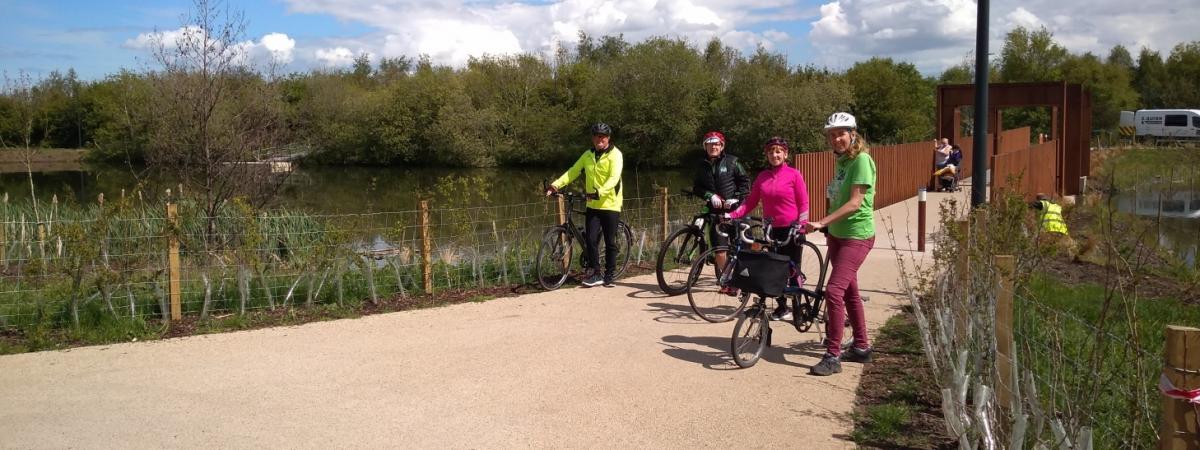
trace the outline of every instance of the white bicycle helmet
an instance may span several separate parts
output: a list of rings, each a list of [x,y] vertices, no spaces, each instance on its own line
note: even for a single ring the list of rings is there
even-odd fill
[[[836,112],[829,117],[825,126],[824,129],[826,131],[837,128],[843,128],[856,129],[856,120],[854,116],[848,113],[842,112]]]

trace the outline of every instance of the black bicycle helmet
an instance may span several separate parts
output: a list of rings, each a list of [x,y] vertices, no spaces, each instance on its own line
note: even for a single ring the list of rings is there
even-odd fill
[[[591,133],[594,135],[600,135],[611,136],[612,131],[610,126],[602,122],[594,124],[591,128]]]

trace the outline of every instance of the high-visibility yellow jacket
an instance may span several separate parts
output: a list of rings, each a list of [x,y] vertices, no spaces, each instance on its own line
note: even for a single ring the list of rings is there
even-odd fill
[[[573,165],[568,171],[551,183],[555,189],[560,189],[569,184],[582,173],[584,177],[583,183],[585,194],[596,194],[598,198],[586,201],[586,206],[591,209],[615,211],[620,211],[623,203],[623,198],[621,190],[622,182],[623,157],[621,151],[615,146],[611,146],[608,150],[598,156],[593,149],[586,151]]]
[[[1066,224],[1062,215],[1062,207],[1049,201],[1044,200],[1040,202],[1042,207],[1040,211],[1040,219],[1043,231],[1068,235],[1068,229]]]

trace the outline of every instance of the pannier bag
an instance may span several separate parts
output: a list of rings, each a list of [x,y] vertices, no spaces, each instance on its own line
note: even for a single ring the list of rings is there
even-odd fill
[[[732,286],[747,292],[770,297],[782,295],[787,282],[790,260],[787,256],[772,252],[738,251],[735,268],[731,282]]]

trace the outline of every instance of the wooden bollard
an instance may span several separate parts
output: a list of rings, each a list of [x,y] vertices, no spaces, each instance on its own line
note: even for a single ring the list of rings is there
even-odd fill
[[[420,205],[422,252],[423,289],[426,294],[433,294],[432,266],[432,236],[431,232],[428,201],[422,200]]]
[[[177,205],[173,203],[167,203],[166,207],[167,219],[174,229],[168,233],[168,266],[170,314],[170,320],[175,321],[180,320],[182,316],[181,299],[181,288],[180,277],[181,267],[179,249],[179,240],[177,235],[178,223]]]
[[[1163,373],[1176,389],[1189,390],[1200,388],[1200,329],[1173,325],[1167,327],[1165,335],[1165,354],[1166,366]],[[1163,397],[1163,421],[1160,431],[1159,449],[1168,450],[1200,450],[1200,435],[1196,408],[1180,399]]]
[[[926,216],[927,194],[926,188],[922,187],[918,189],[918,225],[917,248],[918,252],[925,252],[926,227]]]
[[[999,272],[997,283],[995,311],[995,336],[997,347],[996,369],[999,381],[996,387],[997,400],[1001,408],[1009,409],[1012,401],[1013,370],[1012,361],[1013,327],[1013,313],[1015,258],[1010,255],[997,255],[993,257],[993,265]]]

